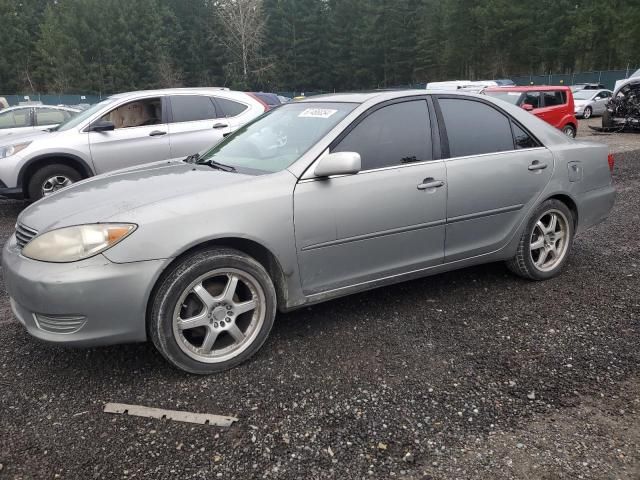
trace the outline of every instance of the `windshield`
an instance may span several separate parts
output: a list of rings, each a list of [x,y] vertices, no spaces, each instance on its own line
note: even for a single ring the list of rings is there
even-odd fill
[[[285,169],[295,162],[308,150],[355,108],[358,104],[346,103],[303,102],[305,103],[289,103],[267,113],[250,123],[244,126],[200,157],[198,163],[213,161],[229,166],[272,173]]]
[[[77,126],[107,105],[113,102],[113,99],[107,99],[98,103],[79,113],[65,122],[61,124],[53,130],[59,131],[63,131],[68,130]]]
[[[485,94],[508,102],[512,104],[517,105],[522,95],[522,92],[514,92],[510,91],[506,92],[502,91],[486,91],[485,89]]]
[[[587,100],[592,98],[595,94],[596,93],[592,90],[580,90],[573,93],[574,99],[579,100]]]

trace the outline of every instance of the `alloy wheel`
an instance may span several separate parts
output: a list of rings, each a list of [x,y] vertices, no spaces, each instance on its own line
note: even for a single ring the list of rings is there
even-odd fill
[[[49,178],[45,180],[42,185],[42,196],[46,196],[50,195],[56,191],[66,187],[72,184],[73,180],[64,175],[57,175]]]
[[[265,320],[266,311],[265,304],[265,294],[257,279],[248,273],[240,270],[228,268],[214,270],[198,278],[185,289],[175,307],[173,319],[173,330],[174,336],[181,350],[196,361],[207,363],[216,363],[226,361],[235,357],[249,347],[259,332]]]
[[[583,114],[583,118],[585,119],[589,119],[590,118],[592,114],[592,110],[590,107],[586,107],[584,110]]]
[[[530,252],[532,260],[536,268],[544,273],[553,270],[564,258],[568,249],[570,231],[568,221],[565,215],[558,210],[551,210],[544,213],[537,221],[532,232],[530,242]]]

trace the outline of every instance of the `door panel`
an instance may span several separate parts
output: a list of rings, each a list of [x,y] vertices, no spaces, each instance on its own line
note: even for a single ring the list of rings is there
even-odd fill
[[[225,118],[200,121],[176,123],[169,124],[171,159],[177,159],[184,158],[189,155],[201,152],[212,147],[222,139],[223,135],[231,131]]]
[[[102,173],[121,168],[168,159],[169,155],[168,124],[158,124],[154,125],[124,128],[103,132],[88,132],[89,142],[92,159],[97,173]]]
[[[294,213],[296,238],[303,289],[307,294],[372,280],[386,276],[428,267],[442,263],[445,229],[444,225],[447,193],[446,184],[439,188],[417,189],[428,178],[446,180],[446,169],[442,160],[422,164],[362,172],[356,175],[302,182],[297,185],[294,197]]]
[[[454,159],[447,161],[448,194],[445,261],[452,261],[470,257],[493,251],[501,247],[511,236],[526,213],[534,203],[550,179],[554,168],[553,156],[545,147],[526,150],[518,150]],[[545,169],[534,169],[544,165]]]

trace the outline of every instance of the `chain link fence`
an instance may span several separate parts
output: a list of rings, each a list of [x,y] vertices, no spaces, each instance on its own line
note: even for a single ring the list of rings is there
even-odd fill
[[[616,70],[580,72],[569,74],[528,75],[519,75],[509,77],[518,85],[565,85],[569,86],[579,83],[598,83],[602,84],[607,88],[613,90],[617,80],[628,78],[628,76],[635,72],[638,68],[630,68],[623,70]]]

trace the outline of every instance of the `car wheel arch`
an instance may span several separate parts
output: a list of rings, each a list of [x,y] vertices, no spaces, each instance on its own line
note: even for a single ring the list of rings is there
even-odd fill
[[[22,166],[18,175],[18,184],[25,193],[30,178],[38,169],[51,164],[63,164],[75,169],[81,174],[83,178],[87,178],[93,176],[93,172],[88,164],[82,158],[69,154],[49,154],[35,157],[31,159]]]
[[[544,199],[541,203],[548,200],[553,199],[560,201],[566,205],[572,213],[574,222],[574,226],[577,231],[578,224],[579,213],[577,204],[574,199],[570,196],[566,194],[562,193],[558,193],[550,196]]]
[[[199,251],[214,247],[225,247],[235,249],[250,256],[263,266],[269,275],[275,287],[277,298],[277,306],[279,309],[287,306],[289,295],[289,291],[285,276],[284,271],[277,257],[266,247],[257,241],[245,238],[237,237],[222,237],[209,240],[192,246],[181,252],[168,263],[156,277],[147,299],[146,318],[148,324],[149,317],[156,292],[167,274],[172,270],[175,265],[179,263],[185,258]]]

